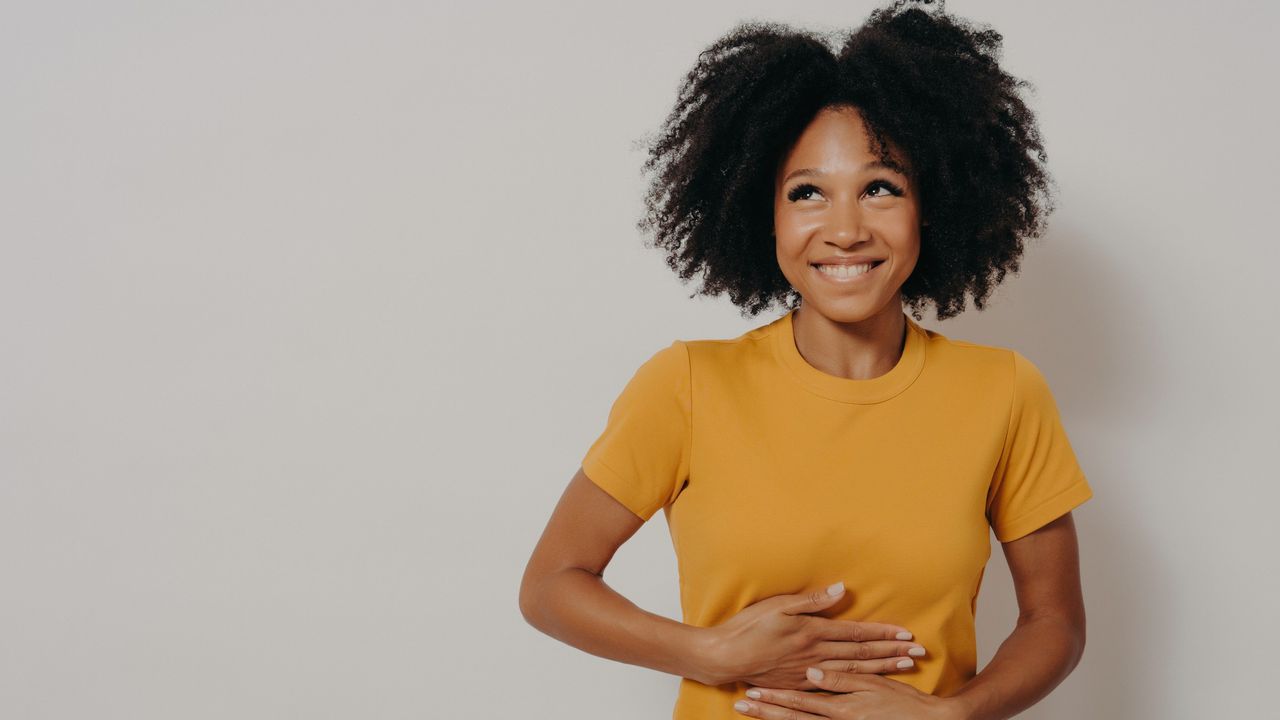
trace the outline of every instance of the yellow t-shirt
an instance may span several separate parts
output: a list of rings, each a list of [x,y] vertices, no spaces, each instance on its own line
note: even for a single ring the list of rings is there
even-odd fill
[[[849,596],[822,616],[904,625],[928,651],[911,669],[883,675],[937,695],[949,695],[976,674],[975,609],[989,550],[989,526],[1002,543],[1027,535],[1093,497],[1069,442],[1045,378],[1029,360],[1014,350],[954,340],[920,326],[908,315],[904,350],[894,369],[881,376],[857,381],[830,375],[810,365],[795,348],[791,313],[732,339],[676,340],[644,361],[613,404],[605,427],[580,464],[590,479],[644,520],[663,508],[677,558],[683,622],[702,627],[717,625],[752,603],[773,595],[811,591],[843,579]],[[728,720],[742,717],[731,706],[750,686],[742,682],[711,687],[682,677],[673,720]]]

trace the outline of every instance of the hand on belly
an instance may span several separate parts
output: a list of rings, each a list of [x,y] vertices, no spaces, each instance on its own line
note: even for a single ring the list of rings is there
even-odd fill
[[[892,624],[833,619],[810,614],[825,610],[839,603],[845,596],[843,583],[809,592],[771,596],[748,606],[724,622],[706,629],[708,657],[713,666],[710,675],[721,680],[718,684],[741,682],[768,687],[811,690],[819,688],[805,675],[808,667],[844,672],[874,674],[900,672],[914,665],[912,657],[926,654],[923,647],[909,640],[913,634],[906,628]]]

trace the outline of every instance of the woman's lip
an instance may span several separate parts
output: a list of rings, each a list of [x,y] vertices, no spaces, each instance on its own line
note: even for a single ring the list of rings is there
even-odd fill
[[[881,261],[873,266],[870,270],[857,275],[845,278],[830,275],[821,271],[817,265],[811,264],[810,267],[812,271],[822,279],[834,283],[844,285],[856,284],[862,281],[869,275],[877,271],[879,267],[883,265],[885,261]]]

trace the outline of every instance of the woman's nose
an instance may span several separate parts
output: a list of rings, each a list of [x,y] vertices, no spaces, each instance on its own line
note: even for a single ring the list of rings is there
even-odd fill
[[[867,231],[861,209],[856,202],[841,202],[833,205],[830,219],[828,225],[828,235],[830,240],[842,245],[850,244],[861,240],[866,239]]]

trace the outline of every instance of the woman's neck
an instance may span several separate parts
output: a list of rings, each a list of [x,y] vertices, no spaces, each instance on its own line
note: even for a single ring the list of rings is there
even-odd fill
[[[792,322],[795,346],[801,355],[809,364],[827,374],[854,380],[870,379],[886,374],[896,366],[904,349],[907,320],[899,302],[888,303],[883,310],[862,320],[847,322],[832,320],[803,302],[794,312]]]

